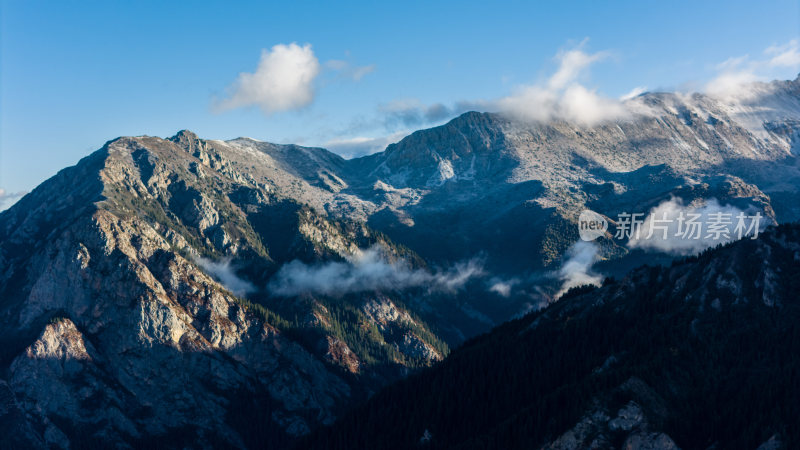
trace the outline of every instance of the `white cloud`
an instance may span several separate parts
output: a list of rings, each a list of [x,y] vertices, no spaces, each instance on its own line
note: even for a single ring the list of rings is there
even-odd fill
[[[28,192],[8,192],[0,187],[0,211],[4,211],[14,205],[18,200],[24,196]]]
[[[236,80],[229,88],[229,94],[227,98],[216,103],[217,108],[222,111],[250,106],[258,106],[265,114],[300,109],[311,104],[314,98],[314,81],[320,72],[320,65],[309,43],[299,47],[295,42],[288,45],[280,44],[274,46],[269,50],[262,50],[261,58],[255,73],[241,73]]]
[[[598,285],[602,282],[603,276],[592,271],[592,265],[599,259],[599,246],[593,242],[583,241],[578,241],[569,248],[565,255],[566,259],[559,270],[558,275],[563,283],[555,297],[559,297],[571,288],[584,285]]]
[[[738,99],[744,100],[751,97],[754,92],[744,88],[748,85],[760,80],[761,78],[753,72],[749,70],[732,70],[721,73],[706,85],[705,92],[715,97],[720,98],[733,100]]]
[[[620,101],[624,101],[632,99],[648,91],[646,86],[637,86],[627,93],[623,95],[620,97]]]
[[[620,100],[605,97],[580,84],[578,80],[591,65],[608,57],[608,52],[587,53],[582,50],[585,41],[576,48],[560,52],[556,57],[559,62],[557,70],[545,81],[518,87],[513,94],[500,99],[480,100],[460,100],[450,104],[438,103],[426,104],[415,98],[400,99],[379,105],[376,115],[366,120],[362,118],[349,127],[351,132],[363,133],[380,129],[390,132],[413,130],[422,127],[437,125],[469,111],[494,111],[506,113],[518,119],[532,121],[567,120],[583,125],[593,125],[602,121],[619,119],[628,115],[629,111]],[[350,66],[344,61],[333,60],[325,64],[334,70],[346,70]]]
[[[249,293],[256,291],[255,285],[237,276],[231,265],[230,259],[221,260],[216,262],[206,258],[199,257],[194,260],[203,270],[215,280],[221,284],[229,291],[235,295],[240,296],[244,296]]]
[[[796,71],[800,68],[800,40],[794,39],[785,44],[771,46],[764,50],[760,58],[754,59],[747,55],[730,58],[715,67],[718,73],[714,79],[707,83],[704,89],[706,93],[715,97],[731,101],[745,101],[752,98],[763,91],[752,83],[759,81],[767,81],[781,77],[780,72],[789,69],[796,75]]]
[[[736,228],[738,224],[737,215],[742,214],[746,217],[755,215],[757,211],[753,208],[743,210],[731,205],[722,205],[715,199],[709,199],[703,204],[695,206],[685,206],[679,197],[662,202],[651,210],[637,233],[628,242],[628,247],[647,249],[680,255],[687,255],[697,253],[707,248],[732,241],[737,238]],[[717,218],[729,223],[722,226],[725,230],[725,234],[710,233],[709,224],[716,222],[722,224]],[[762,215],[758,228],[763,229],[771,221]],[[699,224],[699,233],[689,225],[689,219]],[[749,228],[752,223],[751,219],[742,219],[744,226]],[[741,234],[746,234],[745,228]]]
[[[345,262],[330,262],[322,264],[310,265],[295,260],[283,266],[270,281],[267,289],[275,295],[286,296],[293,296],[305,293],[333,296],[339,296],[355,292],[383,290],[398,290],[414,287],[427,287],[432,290],[452,292],[461,289],[468,281],[483,274],[482,266],[478,261],[472,260],[460,263],[447,270],[435,273],[420,269],[413,269],[403,261],[389,261],[380,247],[374,247]]]
[[[518,87],[513,94],[490,103],[497,109],[521,120],[543,122],[554,120],[565,120],[588,126],[604,121],[626,117],[629,113],[620,101],[602,96],[595,90],[587,88],[578,82],[578,78],[593,64],[607,57],[607,53],[601,52],[590,54],[583,51],[582,44],[577,48],[557,54],[559,69],[545,81]]]
[[[635,98],[647,91],[646,87],[638,86],[616,99],[605,96],[581,82],[592,65],[608,59],[609,52],[587,53],[584,41],[576,47],[559,52],[555,57],[558,65],[551,75],[541,81],[519,86],[509,95],[496,99],[463,100],[450,103],[424,103],[417,99],[400,99],[379,105],[375,114],[367,118],[360,117],[339,136],[352,136],[345,139],[331,139],[326,146],[336,152],[348,156],[357,156],[383,150],[386,145],[412,130],[437,125],[470,110],[500,112],[523,121],[543,122],[561,120],[584,126],[593,126],[603,122],[623,119],[640,114],[649,114],[649,109]],[[719,75],[704,88],[707,93],[741,101],[766,93],[764,85],[751,83],[767,79],[776,69],[800,68],[800,40],[793,40],[786,44],[769,47],[763,53],[762,59],[755,60],[746,55],[729,59],[715,67]],[[328,70],[357,73],[345,60],[333,60],[326,63]],[[386,137],[374,138],[365,136],[380,134],[380,130],[392,134]],[[368,72],[372,66],[364,66],[364,70]]]
[[[516,278],[509,279],[507,280],[496,277],[489,280],[488,290],[497,294],[503,297],[509,297],[515,285],[519,284],[520,280]]]
[[[581,50],[586,40],[575,49],[559,52],[557,58],[560,63],[558,70],[551,76],[547,83],[550,89],[555,90],[564,88],[573,83],[583,71],[587,69],[591,64],[600,61],[609,55],[605,52],[600,52],[593,54],[587,54]]]
[[[800,66],[800,40],[794,39],[783,45],[777,46],[772,46],[767,48],[764,53],[770,58],[768,64],[773,67],[788,67],[792,68]]]

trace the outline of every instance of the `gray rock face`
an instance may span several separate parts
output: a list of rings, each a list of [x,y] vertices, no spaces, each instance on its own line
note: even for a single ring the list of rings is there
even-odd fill
[[[659,421],[663,420],[664,409],[663,402],[649,387],[640,380],[633,378],[622,385],[619,390],[635,397],[643,397],[650,400],[649,405],[653,410],[645,412],[635,400],[630,400],[615,412],[609,413],[606,405],[598,400],[596,408],[583,416],[579,422],[556,439],[544,445],[544,449],[574,450],[586,448],[601,449],[621,448],[631,450],[669,449],[676,450],[680,447],[665,433],[655,430],[650,418],[654,418]],[[616,447],[613,442],[622,442],[621,447]],[[657,399],[655,405],[651,400]]]
[[[700,95],[646,94],[629,101],[630,117],[590,128],[567,123],[523,123],[495,114],[467,113],[443,126],[415,133],[379,154],[347,161],[323,149],[266,143],[244,138],[229,141],[203,140],[185,130],[170,138],[121,137],[48,180],[0,216],[0,367],[7,370],[7,388],[0,384],[9,423],[19,423],[19,438],[33,446],[69,447],[93,439],[107,439],[126,445],[145,445],[154,435],[167,440],[188,428],[196,442],[223,442],[240,447],[252,443],[255,436],[297,436],[320,424],[332,423],[343,406],[387,381],[375,369],[385,363],[401,372],[442,359],[447,348],[426,324],[432,320],[455,344],[539,301],[541,280],[577,238],[576,214],[586,206],[610,216],[623,210],[643,212],[674,195],[689,201],[713,197],[724,203],[755,206],[775,221],[798,220],[800,208],[795,200],[800,182],[800,80],[755,85],[748,97],[722,100]],[[311,265],[356,258],[362,250],[378,245],[385,248],[389,259],[406,258],[414,268],[447,267],[480,253],[489,272],[515,291],[498,295],[487,290],[439,294],[418,288],[412,292],[364,292],[333,299],[311,295],[275,299],[264,287],[281,266],[295,260]],[[777,269],[766,264],[758,274],[760,301],[773,306],[779,297],[770,288]],[[733,289],[742,284],[718,267],[709,267],[705,276]],[[661,435],[641,434],[631,445],[643,448],[665,442]],[[706,307],[724,310],[728,305],[701,292],[690,292]],[[628,249],[611,242],[603,248],[605,258],[626,258]],[[630,418],[609,415],[610,426],[625,430]],[[243,426],[247,415],[258,413],[260,431]],[[351,376],[358,373],[373,384],[365,388]]]
[[[211,169],[197,177],[197,160],[187,151],[210,152],[210,146],[195,140],[182,149],[171,142],[148,138],[122,138],[43,184],[18,205],[0,216],[0,277],[3,365],[8,371],[6,415],[20,428],[17,438],[32,445],[66,448],[99,440],[122,446],[141,446],[153,439],[200,447],[219,442],[236,447],[255,445],[253,440],[268,436],[279,446],[319,425],[332,423],[342,408],[354,399],[353,382],[339,367],[355,372],[372,372],[334,331],[330,319],[296,331],[329,340],[331,349],[316,349],[286,337],[281,328],[289,327],[272,313],[255,307],[228,291],[234,272],[213,279],[194,259],[232,257],[241,253],[251,262],[268,268],[275,264],[239,204],[253,205],[259,211],[277,201],[268,190],[242,176],[236,181]],[[292,238],[288,252],[293,257],[341,257],[373,243],[364,227],[347,229],[298,206],[296,218],[276,238]],[[193,138],[184,132],[176,138],[180,143]],[[209,159],[224,167],[224,159]]]
[[[40,336],[11,363],[9,383],[25,409],[44,432],[43,436],[47,444],[65,448],[78,429],[92,430],[92,436],[116,442],[135,442],[143,437],[165,435],[171,430],[189,426],[198,429],[197,442],[215,438],[241,447],[244,443],[225,418],[231,413],[231,394],[254,395],[260,390],[273,401],[288,434],[305,433],[314,423],[331,423],[335,409],[351,395],[349,385],[329,370],[320,360],[250,312],[189,261],[169,251],[169,244],[148,226],[134,219],[124,220],[100,210],[90,220],[76,223],[65,237],[56,241],[53,257],[43,266],[20,310],[20,329],[53,311],[61,311],[70,318],[46,325]],[[53,424],[68,420],[68,430]]]

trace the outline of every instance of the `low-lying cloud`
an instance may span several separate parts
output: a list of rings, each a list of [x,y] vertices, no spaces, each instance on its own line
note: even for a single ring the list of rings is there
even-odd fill
[[[503,279],[498,277],[494,277],[488,281],[488,290],[499,295],[503,297],[509,297],[511,294],[514,287],[520,283],[519,278]]]
[[[194,260],[204,271],[216,281],[223,285],[229,291],[235,295],[242,297],[257,290],[252,283],[237,276],[231,264],[230,259],[226,259],[216,262],[206,258],[198,257]]]
[[[565,255],[566,258],[558,272],[558,276],[562,283],[556,297],[559,297],[570,289],[574,287],[585,285],[600,285],[603,279],[603,276],[593,271],[592,267],[599,258],[600,249],[598,245],[592,242],[584,241],[578,241],[569,248]]]
[[[447,270],[436,272],[412,268],[404,261],[389,261],[380,247],[373,247],[348,261],[340,262],[331,262],[310,265],[297,261],[287,263],[274,276],[266,288],[273,294],[281,296],[294,296],[304,294],[314,294],[332,296],[339,296],[351,293],[384,290],[398,290],[416,287],[426,287],[433,291],[453,292],[462,288],[472,279],[483,275],[484,271],[481,263],[475,259],[459,263]]]
[[[759,231],[768,225],[770,220],[762,215],[761,220],[755,221],[751,218],[760,212],[754,208],[743,210],[731,205],[722,205],[715,199],[709,199],[704,204],[695,206],[685,206],[680,198],[672,198],[653,208],[640,226],[638,232],[634,232],[628,243],[629,248],[641,248],[679,255],[687,255],[697,253],[705,249],[737,239],[740,231],[737,227],[742,227],[741,232],[742,236],[753,235],[757,226]],[[724,231],[717,232],[708,227],[715,223],[715,229]]]

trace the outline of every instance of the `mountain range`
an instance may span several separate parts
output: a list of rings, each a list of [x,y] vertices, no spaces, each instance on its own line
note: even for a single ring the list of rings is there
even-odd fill
[[[386,388],[331,427],[324,428],[302,442],[301,448],[354,448],[563,449],[604,448],[645,449],[707,448],[744,449],[794,448],[800,440],[798,400],[800,396],[800,329],[797,325],[800,316],[800,225],[790,224],[771,229],[756,240],[747,239],[705,251],[699,255],[674,261],[670,266],[642,266],[621,280],[607,279],[602,287],[586,286],[571,289],[550,307],[501,325],[488,334],[471,339],[440,364]],[[758,257],[759,265],[753,268],[752,259]]]
[[[737,211],[756,211],[772,224],[798,221],[800,212],[796,198],[800,184],[800,79],[749,85],[734,97],[720,98],[700,94],[646,93],[623,102],[627,116],[594,126],[560,122],[530,122],[500,114],[468,112],[436,128],[417,131],[380,153],[347,160],[324,149],[272,144],[251,139],[205,140],[185,130],[168,139],[144,136],[118,138],[46,181],[0,215],[0,390],[5,401],[0,416],[14,447],[95,448],[100,441],[122,447],[285,447],[344,416],[341,432],[349,440],[353,418],[345,412],[372,397],[372,406],[387,396],[448,370],[461,359],[483,359],[476,346],[504,356],[508,341],[480,345],[470,339],[511,319],[493,335],[503,336],[520,323],[554,317],[543,329],[551,348],[574,352],[575,340],[558,341],[564,318],[591,315],[593,300],[619,296],[625,319],[653,325],[640,330],[657,349],[656,366],[673,342],[646,333],[665,328],[649,308],[683,314],[684,291],[670,292],[659,280],[679,275],[650,268],[631,273],[647,280],[578,294],[568,289],[584,282],[620,278],[643,262],[668,264],[687,248],[650,248],[613,237],[620,212],[647,212],[665,205],[719,205]],[[543,408],[574,401],[552,424],[541,418],[524,433],[540,445],[584,414],[611,414],[627,381],[666,399],[655,414],[641,397],[630,398],[653,424],[646,426],[682,446],[710,437],[728,444],[719,433],[705,435],[669,422],[696,412],[674,407],[661,385],[634,369],[614,373],[601,390],[585,378],[574,381],[582,396],[566,398],[559,384],[536,404]],[[589,258],[576,266],[577,218],[584,209],[594,210],[609,220],[609,230],[590,247]],[[707,315],[744,299],[741,286],[698,300]],[[616,352],[640,352],[620,347],[587,348],[591,357],[570,356],[582,370],[599,358],[622,358]],[[782,280],[769,311],[791,308],[791,283]],[[585,339],[601,324],[585,318],[566,328]],[[726,279],[693,277],[692,292],[718,288]],[[431,445],[462,443],[431,424]],[[425,374],[379,395],[380,389],[421,369]],[[417,440],[422,419],[397,428]],[[500,424],[485,422],[498,428],[474,429],[476,439],[500,433]],[[669,299],[656,305],[634,301],[660,292]],[[776,242],[795,245],[774,232],[761,252],[770,252]],[[779,428],[791,408],[769,424],[775,435],[787,435]],[[563,378],[563,366],[547,366],[547,377]],[[773,287],[776,269],[753,289]],[[739,261],[729,269],[739,277],[749,269]],[[536,338],[518,351],[541,352]],[[697,274],[704,267],[685,262],[684,273]],[[775,344],[786,335],[770,334],[763,342]],[[751,432],[746,442],[757,442],[764,433]],[[519,410],[504,404],[497,414]],[[745,320],[737,311],[724,320]],[[774,262],[780,269],[792,258]],[[601,421],[584,426],[600,430]]]

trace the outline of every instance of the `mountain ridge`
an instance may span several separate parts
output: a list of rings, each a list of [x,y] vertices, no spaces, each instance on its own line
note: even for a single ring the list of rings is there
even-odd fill
[[[434,337],[423,320],[401,305],[402,298],[384,295],[333,303],[310,295],[283,305],[274,300],[267,309],[262,296],[250,295],[250,301],[231,293],[224,281],[236,272],[203,263],[203,258],[233,258],[247,266],[251,284],[274,273],[281,257],[314,260],[344,257],[376,243],[384,246],[388,255],[405,251],[363,226],[334,222],[271,192],[271,188],[233,170],[198,140],[179,148],[171,141],[145,137],[115,139],[73,167],[60,172],[0,216],[0,306],[2,363],[17,402],[27,411],[30,425],[48,446],[64,447],[81,444],[83,433],[138,447],[153,435],[168,440],[180,435],[179,429],[189,427],[197,432],[198,444],[204,440],[238,446],[253,445],[266,434],[283,443],[320,422],[330,422],[346,403],[414,367],[441,359],[448,348]],[[266,405],[269,412],[255,428],[237,414],[253,414]],[[274,225],[258,232],[252,227],[267,215]],[[199,410],[214,411],[215,421],[194,413]],[[287,245],[284,254],[274,249],[275,239]],[[379,320],[367,313],[373,310],[388,310]]]
[[[35,446],[83,446],[83,439],[105,438],[128,446],[145,446],[158,439],[177,445],[185,431],[191,429],[192,445],[211,442],[235,446],[288,445],[322,425],[333,423],[348,408],[395,380],[444,360],[451,348],[506,321],[554,302],[567,285],[570,251],[578,240],[577,214],[586,207],[609,218],[609,231],[594,243],[596,271],[619,277],[643,262],[668,264],[675,254],[643,250],[613,237],[619,212],[646,212],[672,201],[699,206],[713,204],[760,213],[771,223],[799,220],[800,165],[794,152],[800,135],[800,92],[796,81],[758,86],[759,95],[725,102],[706,96],[646,94],[628,102],[654,113],[590,127],[561,122],[529,123],[491,113],[468,112],[441,126],[416,132],[378,154],[347,160],[324,149],[276,144],[248,139],[206,140],[185,129],[168,139],[146,136],[118,138],[47,180],[0,216],[0,370],[13,406],[7,409]],[[762,121],[755,133],[752,120]]]

